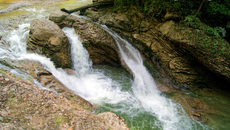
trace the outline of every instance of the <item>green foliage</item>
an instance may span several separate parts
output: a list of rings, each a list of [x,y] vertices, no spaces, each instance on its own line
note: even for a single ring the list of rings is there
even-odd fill
[[[188,32],[184,32],[188,34],[190,40],[194,42],[193,43],[197,44],[200,48],[206,52],[206,54],[212,55],[214,59],[220,56],[225,59],[225,60],[230,59],[230,54],[229,49],[230,51],[230,46],[222,39],[219,33],[223,33],[221,32],[222,30],[224,34],[223,28],[218,28],[220,27],[213,28],[203,24],[200,25],[202,26],[198,29],[191,28],[187,27],[184,28],[185,31],[187,30],[191,30],[190,33]],[[180,29],[178,28],[178,30],[182,30]],[[209,33],[209,37],[208,35]]]
[[[184,16],[188,26],[199,29],[201,28],[201,25],[200,20],[204,23],[210,26],[211,27],[207,27],[205,31],[207,35],[214,36],[218,36],[225,37],[227,31],[223,28],[229,29],[227,30],[230,31],[230,1],[228,0],[207,0],[202,4],[201,9],[198,14],[198,18],[193,17],[193,16],[198,10],[203,0],[190,1],[188,0],[145,0],[114,0],[115,6],[115,10],[120,10],[125,12],[131,6],[135,6],[138,10],[142,11],[145,15],[150,17],[157,18],[158,18],[159,16],[160,20],[164,14],[163,12],[171,11],[172,12],[179,12],[177,13],[183,16]],[[161,16],[160,17],[161,12],[163,15]]]
[[[110,130],[111,129],[109,125],[107,128],[107,130]]]
[[[222,15],[229,16],[230,14],[230,12],[229,5],[225,5],[225,3],[221,3],[221,2],[222,1],[219,0],[215,1],[209,2],[207,6],[210,8],[207,8],[207,10],[210,14],[211,15],[221,14]],[[228,3],[226,4],[230,4],[230,2],[229,1],[225,1]]]
[[[116,0],[114,1],[116,10],[120,10],[125,11],[128,7],[133,6],[135,6],[140,10],[147,14],[151,14],[154,13],[153,15],[157,15],[155,14],[154,10],[157,9],[159,10],[164,9],[170,10],[178,12],[180,12],[180,14],[186,15],[190,14],[192,9],[197,9],[199,6],[200,2],[199,1],[195,1],[179,0],[181,1],[175,0],[163,0],[165,1],[159,0],[144,0],[146,1],[140,0]]]
[[[44,54],[47,50],[47,48],[45,47],[44,48],[43,46],[42,51]]]
[[[82,43],[84,47],[88,46],[86,45],[89,44],[89,41],[86,41]]]
[[[215,32],[214,30],[215,34],[216,37],[218,35],[224,37],[226,36],[225,33],[226,35],[226,30],[224,28],[220,27],[216,27],[214,28]]]
[[[224,28],[220,27],[215,27],[213,28],[205,24],[202,24],[199,18],[197,17],[192,16],[194,15],[189,15],[185,17],[184,24],[188,26],[193,28],[202,30],[205,34],[211,36],[219,38],[221,37],[225,37],[226,33],[226,30]]]
[[[201,24],[200,20],[199,19],[199,18],[192,16],[194,15],[189,15],[187,16],[186,16],[184,21],[185,23],[185,25],[195,28],[200,28]]]

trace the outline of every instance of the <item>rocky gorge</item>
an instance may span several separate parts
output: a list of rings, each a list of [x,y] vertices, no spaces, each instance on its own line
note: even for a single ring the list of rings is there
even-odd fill
[[[112,36],[98,25],[92,22],[94,21],[107,26],[128,40],[135,47],[141,52],[141,56],[144,60],[144,64],[155,79],[158,89],[165,93],[181,93],[182,90],[190,90],[195,91],[204,90],[213,91],[228,90],[229,81],[229,63],[228,56],[224,57],[220,56],[214,58],[208,53],[190,40],[187,33],[178,29],[181,25],[172,20],[179,19],[168,14],[165,15],[163,21],[152,20],[146,17],[133,6],[128,10],[128,14],[112,11],[112,7],[106,7],[97,9],[93,8],[86,10],[84,14],[92,21],[70,15],[59,10],[51,12],[49,16],[49,20],[44,20],[36,19],[31,22],[30,27],[30,32],[27,38],[27,51],[43,55],[50,58],[54,63],[56,67],[61,67],[69,74],[78,77],[71,69],[72,65],[70,50],[71,43],[69,43],[68,39],[61,29],[65,27],[73,27],[79,36],[81,42],[87,50],[94,65],[107,65],[122,68],[132,75],[134,74],[123,59],[116,43]],[[20,81],[18,88],[29,89],[32,93],[21,92],[29,96],[39,95],[31,98],[32,100],[39,96],[40,92],[44,95],[49,96],[43,98],[36,103],[37,108],[46,108],[53,112],[49,113],[52,119],[46,118],[38,120],[45,122],[45,120],[52,124],[40,125],[45,123],[31,121],[34,118],[42,117],[47,114],[36,109],[28,113],[35,113],[38,117],[30,117],[31,120],[23,119],[24,124],[16,123],[22,121],[19,119],[10,119],[18,114],[21,119],[20,112],[16,112],[14,104],[6,103],[8,99],[4,100],[1,107],[4,108],[1,116],[3,116],[2,121],[8,121],[11,123],[1,125],[8,128],[22,127],[20,128],[43,129],[48,125],[55,129],[128,129],[124,119],[112,113],[103,113],[96,115],[89,112],[93,106],[87,101],[76,95],[69,90],[48,71],[39,63],[33,61],[25,60],[15,62],[11,60],[4,60],[0,63],[13,68],[18,68],[26,73],[31,75],[39,81],[43,87],[47,88],[52,91],[42,90],[38,87],[37,88],[28,82]],[[171,97],[183,106],[188,115],[201,122],[205,122],[209,119],[205,115],[208,113],[214,113],[204,102],[196,98],[180,97],[182,95]],[[2,94],[5,98],[10,92],[14,95],[12,100],[19,103],[23,97],[17,95],[16,90],[8,92],[15,83],[11,80],[13,75],[4,70],[2,77]],[[28,102],[27,106],[17,106],[20,108],[34,106]],[[52,123],[47,120],[57,120]],[[32,124],[27,128],[26,123]],[[56,108],[50,108],[52,104]],[[61,94],[62,96],[54,94],[56,93]],[[49,102],[55,102],[50,105]],[[61,102],[58,108],[57,104]],[[34,91],[39,88],[38,92]],[[11,86],[8,90],[7,86]],[[48,102],[44,104],[41,102]],[[27,88],[29,86],[33,87]]]

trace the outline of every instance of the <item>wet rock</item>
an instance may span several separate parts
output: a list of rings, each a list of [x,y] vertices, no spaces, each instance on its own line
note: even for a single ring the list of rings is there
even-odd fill
[[[104,24],[111,28],[115,31],[128,39],[132,45],[139,49],[141,53],[143,58],[151,65],[146,66],[150,71],[153,76],[156,76],[154,72],[151,72],[156,67],[161,74],[166,78],[174,82],[178,86],[182,88],[189,88],[193,90],[200,88],[206,88],[208,85],[210,89],[211,88],[222,86],[226,88],[230,85],[227,85],[230,77],[229,60],[222,60],[227,58],[225,57],[219,57],[219,59],[213,58],[213,55],[210,55],[203,51],[203,49],[199,48],[198,45],[189,40],[188,36],[182,31],[175,30],[179,26],[173,20],[177,21],[181,17],[176,14],[168,12],[165,16],[165,21],[161,22],[154,20],[149,19],[146,17],[139,11],[133,7],[127,10],[127,15],[123,14],[120,12],[115,13],[111,11],[111,8],[104,8],[97,11],[92,10],[88,9],[85,14],[93,20],[102,24]],[[213,75],[214,72],[217,75]],[[227,79],[224,82],[223,79]]]
[[[59,81],[52,75],[41,75],[39,79],[39,80],[41,84],[41,85],[58,93],[62,95],[66,98],[74,101],[78,104],[83,105],[81,106],[86,106],[90,111],[92,108],[92,104],[78,96],[73,93],[69,90]]]
[[[51,60],[55,62],[56,67],[68,68],[72,67],[71,66],[70,46],[68,40],[63,31],[53,22],[49,20],[44,20],[36,19],[32,21],[30,27],[30,34],[27,41],[27,50],[32,51],[39,54],[43,54],[51,58]]]
[[[204,103],[198,99],[192,98],[186,98],[187,103],[191,106],[189,107],[193,107],[191,108],[202,111],[206,109],[206,107]],[[193,113],[197,115],[199,114],[195,113]]]
[[[71,15],[67,15],[66,13],[62,13],[54,12],[50,14],[49,19],[54,21],[56,23],[61,27],[68,27],[70,26],[75,28],[75,32],[80,36],[80,40],[87,50],[90,55],[90,59],[91,59],[94,65],[103,64],[107,64],[118,67],[121,63],[128,71],[128,69],[127,65],[123,62],[121,62],[121,58],[120,53],[113,37],[110,35],[98,25],[94,24],[94,23],[84,19],[75,17]]]
[[[65,69],[63,70],[67,72],[67,74],[72,75],[73,75],[77,76],[75,70],[69,69]]]
[[[188,115],[193,117],[195,120],[205,122],[208,120],[205,116],[205,114],[209,113],[213,113],[204,102],[198,99],[194,98],[190,98],[178,96],[176,96],[172,98],[182,105],[185,110],[188,114]]]

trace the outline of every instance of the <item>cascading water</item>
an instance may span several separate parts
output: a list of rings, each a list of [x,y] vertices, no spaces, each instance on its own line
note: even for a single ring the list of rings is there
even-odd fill
[[[92,63],[89,58],[89,54],[87,52],[87,50],[86,50],[78,39],[78,37],[74,31],[74,29],[64,28],[63,30],[68,37],[69,41],[72,43],[71,46],[71,51],[72,49],[71,54],[73,63],[75,71],[78,76],[82,77],[90,72],[90,68],[92,67]]]
[[[141,104],[145,110],[146,111],[153,115],[157,117],[157,118],[160,122],[160,126],[164,129],[169,129],[167,130],[176,129],[198,129],[197,124],[199,123],[197,123],[186,115],[184,111],[180,105],[175,103],[171,100],[164,97],[160,95],[160,93],[157,89],[156,85],[152,77],[145,67],[144,67],[142,59],[138,50],[133,47],[129,42],[122,38],[104,25],[103,24],[103,29],[107,31],[109,34],[113,36],[121,53],[122,57],[125,61],[128,66],[131,70],[133,72],[134,80],[132,87],[133,93],[134,91],[134,95],[141,103]],[[205,130],[205,127],[201,128]],[[120,45],[123,44],[125,45]]]
[[[121,82],[129,82],[125,85],[119,81],[115,81],[96,69],[92,69],[92,64],[90,61],[88,52],[84,49],[77,36],[72,28],[64,28],[63,30],[67,36],[72,45],[71,52],[75,70],[78,76],[79,77],[68,75],[63,69],[56,69],[52,62],[50,59],[36,54],[31,54],[26,52],[26,36],[28,32],[29,23],[19,25],[19,28],[11,33],[9,37],[10,49],[1,51],[1,58],[10,58],[14,60],[21,59],[28,59],[38,61],[59,80],[67,87],[80,96],[94,104],[96,104],[107,109],[113,109],[113,112],[123,115],[126,114],[129,119],[131,120],[142,115],[150,117],[146,123],[151,123],[147,129],[163,129],[168,130],[177,129],[181,130],[196,129],[208,129],[208,128],[188,117],[180,105],[175,103],[170,99],[165,98],[157,89],[154,80],[143,65],[143,62],[139,52],[126,41],[120,37],[114,32],[106,27],[102,26],[105,30],[113,36],[116,41],[122,55],[122,56],[126,63],[133,72],[134,80],[129,79]],[[140,129],[144,128],[142,125]]]

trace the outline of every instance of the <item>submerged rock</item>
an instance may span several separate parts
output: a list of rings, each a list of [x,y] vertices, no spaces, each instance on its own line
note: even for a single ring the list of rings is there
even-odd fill
[[[36,19],[32,21],[30,27],[30,33],[27,42],[27,50],[32,51],[39,54],[43,54],[50,58],[51,58],[52,62],[53,60],[56,67],[69,68],[71,67],[70,44],[69,46],[68,38],[65,35],[63,31],[53,22],[49,20],[46,20]]]
[[[185,110],[188,114],[189,118],[191,115],[195,120],[205,122],[209,119],[206,116],[206,114],[211,113],[213,114],[215,112],[212,112],[204,102],[200,100],[195,98],[181,97],[181,94],[180,96],[176,96],[172,98],[183,106]]]

